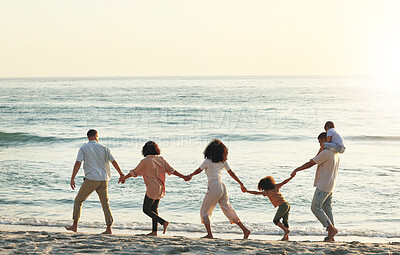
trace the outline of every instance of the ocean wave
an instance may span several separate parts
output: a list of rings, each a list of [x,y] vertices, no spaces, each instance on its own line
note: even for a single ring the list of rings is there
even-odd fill
[[[345,137],[346,140],[370,141],[400,141],[400,136],[372,136],[363,135],[359,136],[353,136]]]
[[[0,225],[19,225],[41,227],[63,227],[71,224],[71,220],[51,220],[29,217],[31,218],[23,218],[0,216]],[[341,228],[338,235],[343,236],[349,236],[390,238],[400,238],[400,232],[367,229],[349,229]],[[169,227],[169,231],[182,232],[199,233],[204,233],[204,227],[202,224],[180,223],[172,222]],[[247,227],[252,230],[252,235],[281,235],[282,231],[274,226],[267,226],[254,223],[246,223]],[[296,236],[315,236],[324,235],[327,233],[320,228],[308,227],[291,227],[291,235]],[[116,223],[112,226],[116,229],[138,231],[146,231],[150,228],[150,223],[129,222],[131,223]],[[225,222],[218,223],[217,222],[213,224],[213,232],[223,234],[241,234],[242,232],[236,226],[230,225]],[[104,228],[104,222],[90,222],[80,221],[80,227],[101,229]]]
[[[246,134],[232,133],[228,134],[220,133],[210,133],[206,134],[200,134],[196,136],[188,134],[186,135],[173,135],[167,136],[163,135],[159,136],[155,135],[151,139],[161,142],[186,142],[190,141],[207,142],[214,138],[220,139],[225,142],[234,141],[281,141],[292,140],[294,141],[308,139],[308,137],[302,136],[291,136],[285,137],[272,134]],[[79,141],[86,142],[86,138],[82,137],[69,138],[50,136],[40,136],[32,134],[19,132],[12,133],[0,132],[0,147],[6,147],[21,146],[35,144],[47,144],[55,142],[70,142]],[[101,137],[101,142],[107,145],[112,145],[138,143],[142,143],[146,142],[148,138],[145,138],[133,136],[125,136],[123,137]]]
[[[190,141],[195,142],[207,142],[214,138],[220,139],[225,142],[246,141],[258,142],[289,141],[302,141],[312,139],[312,137],[304,136],[284,136],[275,134],[255,133],[251,134],[231,133],[206,133],[197,135],[190,134],[182,135],[172,135],[168,136],[162,135],[158,136],[156,135],[151,139],[161,142],[186,142]],[[42,144],[47,144],[55,142],[65,142],[65,143],[77,141],[87,142],[86,141],[85,137],[74,137],[70,138],[51,136],[42,136],[20,132],[9,133],[5,132],[0,132],[0,147],[6,147],[21,146],[35,144],[39,145]],[[112,145],[136,143],[142,143],[146,142],[148,138],[136,137],[137,136],[111,137],[101,137],[101,142],[107,145]],[[358,141],[400,141],[400,136],[350,136],[345,139],[347,140]]]
[[[4,132],[0,132],[0,147],[9,147],[25,145],[32,144],[46,144],[51,143],[57,141],[70,141],[78,139],[82,139],[80,138],[62,138],[50,136],[47,137],[35,135],[27,133],[20,132],[10,133]]]
[[[248,134],[248,135],[233,133],[229,134],[215,133],[211,133],[207,136],[223,140],[232,141],[288,141],[286,140],[295,141],[307,139],[311,139],[309,137],[303,136],[282,136],[271,134]]]

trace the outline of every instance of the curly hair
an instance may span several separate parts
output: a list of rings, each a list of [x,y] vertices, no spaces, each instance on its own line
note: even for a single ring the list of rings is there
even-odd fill
[[[261,179],[258,184],[258,190],[262,190],[264,191],[272,189],[274,189],[276,183],[275,182],[274,178],[270,176],[266,176],[266,177]]]
[[[158,146],[155,142],[151,141],[147,141],[149,142],[146,142],[142,149],[142,153],[145,158],[148,155],[160,155],[160,150]]]
[[[204,158],[209,159],[213,162],[216,163],[221,162],[225,162],[227,159],[228,153],[228,149],[221,141],[217,139],[213,139],[207,146],[204,151],[203,154],[204,154]]]

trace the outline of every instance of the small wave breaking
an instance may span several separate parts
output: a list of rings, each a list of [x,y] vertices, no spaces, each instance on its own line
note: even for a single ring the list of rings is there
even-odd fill
[[[4,132],[0,132],[0,147],[7,147],[20,146],[32,144],[46,144],[51,143],[57,141],[69,141],[78,139],[82,139],[80,138],[62,138],[50,136],[47,137],[35,135],[27,133],[19,132],[10,133]]]
[[[71,220],[51,220],[29,217],[31,218],[23,218],[0,216],[0,225],[19,225],[41,227],[39,226],[48,227],[63,227],[71,224]],[[400,233],[380,230],[364,229],[345,229],[341,228],[339,235],[344,236],[374,237],[389,238],[400,238]],[[204,226],[200,224],[180,223],[173,222],[170,225],[169,230],[179,232],[202,233],[204,232]],[[274,226],[267,226],[254,223],[245,223],[251,230],[252,228],[253,235],[280,235],[281,231]],[[308,227],[292,227],[291,231],[291,235],[298,236],[317,236],[326,234],[326,232],[320,228]],[[149,228],[149,223],[129,222],[131,223],[116,223],[112,226],[116,229],[138,231],[147,231]],[[219,223],[213,223],[213,232],[223,234],[241,234],[240,230],[225,223],[227,222]],[[104,222],[90,222],[80,221],[80,227],[93,228],[100,229],[104,228]]]
[[[374,136],[362,135],[360,136],[353,136],[345,137],[345,140],[364,141],[383,141],[387,142],[394,141],[400,141],[400,136]]]

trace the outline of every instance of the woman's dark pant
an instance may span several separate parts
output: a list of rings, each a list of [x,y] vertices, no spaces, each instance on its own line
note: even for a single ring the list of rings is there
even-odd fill
[[[157,231],[157,223],[164,224],[165,220],[158,216],[158,211],[159,199],[155,200],[150,198],[146,195],[144,199],[143,208],[143,212],[147,215],[152,218],[152,231],[155,232]]]

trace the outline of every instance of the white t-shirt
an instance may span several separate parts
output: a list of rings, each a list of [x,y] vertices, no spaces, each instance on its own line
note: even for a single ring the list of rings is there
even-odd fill
[[[317,168],[314,182],[314,186],[321,190],[325,192],[333,192],[336,182],[336,178],[338,173],[339,163],[340,157],[339,159],[339,154],[329,150],[322,150],[316,157],[312,159],[316,164],[318,164]]]
[[[330,128],[327,132],[327,137],[329,136],[333,137],[331,139],[331,143],[334,143],[339,145],[343,147],[344,147],[344,140],[340,135],[340,134],[336,132],[334,128]]]
[[[86,144],[81,147],[78,153],[76,161],[80,162],[85,161],[83,166],[85,174],[85,178],[96,181],[108,181],[111,175],[109,161],[112,162],[115,160],[110,151],[107,147],[103,145],[98,143],[93,139]]]
[[[225,168],[227,172],[228,171],[232,169],[230,167],[227,162],[228,161],[215,163],[209,159],[205,159],[204,161],[199,168],[202,170],[205,170],[205,172],[208,178],[208,181],[215,180],[222,180],[222,169]]]

